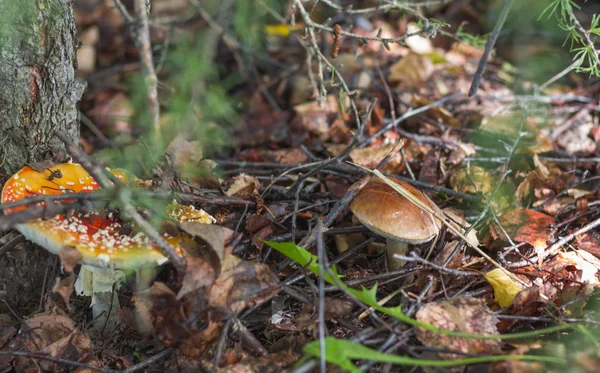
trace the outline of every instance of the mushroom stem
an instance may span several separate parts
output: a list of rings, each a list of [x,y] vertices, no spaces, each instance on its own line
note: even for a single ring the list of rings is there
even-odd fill
[[[116,311],[120,308],[117,291],[116,290],[109,292],[97,292],[92,295],[92,305],[93,325],[98,330],[106,333],[110,333],[116,329],[120,322]]]
[[[396,270],[402,268],[406,263],[406,261],[395,258],[394,255],[397,254],[404,256],[408,253],[408,244],[402,241],[393,240],[388,238],[386,241],[386,253],[388,262],[389,270]]]
[[[78,295],[92,296],[91,304],[93,319],[93,324],[96,329],[108,333],[114,331],[120,323],[117,312],[120,307],[118,299],[117,291],[121,283],[125,281],[125,275],[123,271],[110,268],[103,268],[86,265],[82,265],[79,275],[75,284],[75,288]]]

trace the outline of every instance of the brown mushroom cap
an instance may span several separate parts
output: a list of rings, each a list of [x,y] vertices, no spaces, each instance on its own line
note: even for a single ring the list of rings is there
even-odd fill
[[[431,240],[437,235],[441,226],[441,221],[412,203],[381,180],[374,177],[359,193],[348,206],[360,222],[372,231],[388,239],[414,244],[423,243]],[[427,196],[411,185],[402,181],[391,179],[436,211],[437,207]]]

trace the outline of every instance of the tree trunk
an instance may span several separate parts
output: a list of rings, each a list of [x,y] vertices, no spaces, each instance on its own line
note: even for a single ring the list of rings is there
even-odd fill
[[[2,17],[0,30],[0,182],[28,163],[39,161],[63,148],[62,143],[52,134],[57,130],[64,131],[76,144],[79,139],[79,129],[77,105],[85,86],[75,79],[76,53],[78,42],[76,27],[71,2],[67,0],[0,0],[0,13]]]
[[[64,147],[54,133],[57,129],[67,134],[76,144],[79,140],[79,128],[77,104],[86,86],[75,79],[77,35],[71,0],[0,0],[0,14],[2,18],[0,25],[0,183],[4,183],[7,178],[28,163],[40,161],[52,155],[56,158]],[[6,305],[19,315],[31,313],[38,306],[46,274],[53,276],[46,266],[50,263],[55,263],[44,249],[30,247],[26,250],[14,250],[0,257],[0,292],[7,303],[0,302],[0,313],[8,313]],[[45,285],[46,292],[52,286],[53,280]]]

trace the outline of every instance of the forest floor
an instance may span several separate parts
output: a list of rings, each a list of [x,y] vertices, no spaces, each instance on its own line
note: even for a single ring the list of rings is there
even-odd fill
[[[600,261],[600,174],[598,81],[572,71],[553,81],[571,62],[563,46],[535,36],[526,41],[510,32],[511,18],[484,70],[476,95],[469,95],[486,43],[456,27],[467,19],[473,35],[489,32],[486,15],[498,13],[490,6],[444,4],[406,13],[377,10],[362,13],[338,8],[330,1],[291,10],[261,26],[261,40],[251,48],[195,1],[153,1],[150,30],[161,111],[162,139],[147,137],[145,93],[139,91],[142,63],[126,17],[111,1],[74,3],[81,42],[78,76],[88,84],[80,106],[83,154],[71,153],[74,162],[89,161],[113,168],[123,168],[141,178],[131,197],[140,214],[153,223],[167,215],[154,229],[162,234],[173,230],[193,243],[182,245],[187,261],[181,269],[169,262],[147,273],[125,273],[128,282],[115,287],[120,306],[115,330],[99,327],[90,310],[90,298],[72,293],[79,266],[25,242],[16,230],[1,237],[3,263],[14,275],[14,286],[4,289],[0,320],[0,371],[257,372],[306,372],[320,369],[372,371],[407,370],[474,371],[482,366],[494,372],[564,371],[566,365],[581,372],[599,372],[597,317]],[[412,237],[433,229],[394,257],[385,250],[391,228]],[[44,272],[27,273],[20,265],[29,259],[49,263]],[[373,217],[360,215],[357,196],[378,189],[362,202]],[[388,217],[393,228],[372,227]],[[402,195],[416,193],[416,201]]]

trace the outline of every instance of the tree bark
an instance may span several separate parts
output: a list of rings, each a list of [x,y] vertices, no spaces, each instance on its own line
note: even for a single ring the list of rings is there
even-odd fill
[[[73,142],[79,143],[79,128],[77,104],[86,86],[75,79],[76,55],[78,40],[71,0],[0,0],[0,184],[26,164],[40,161],[51,155],[56,161],[64,148],[62,142],[53,133],[58,130],[67,134]],[[28,244],[28,250],[15,250],[0,256],[0,293],[6,302],[0,302],[0,313],[15,312],[20,315],[30,313],[36,309],[44,292],[53,285],[51,280],[43,287],[45,274],[54,275],[46,268],[51,261],[48,252],[38,247],[33,248]]]
[[[81,97],[85,85],[75,79],[76,53],[78,42],[76,27],[71,2],[67,0],[0,0],[0,12],[2,19],[0,32],[0,182],[28,163],[40,161],[52,153],[57,154],[63,147],[62,142],[52,134],[57,130],[65,132],[75,142],[79,142],[79,129],[77,103]]]

